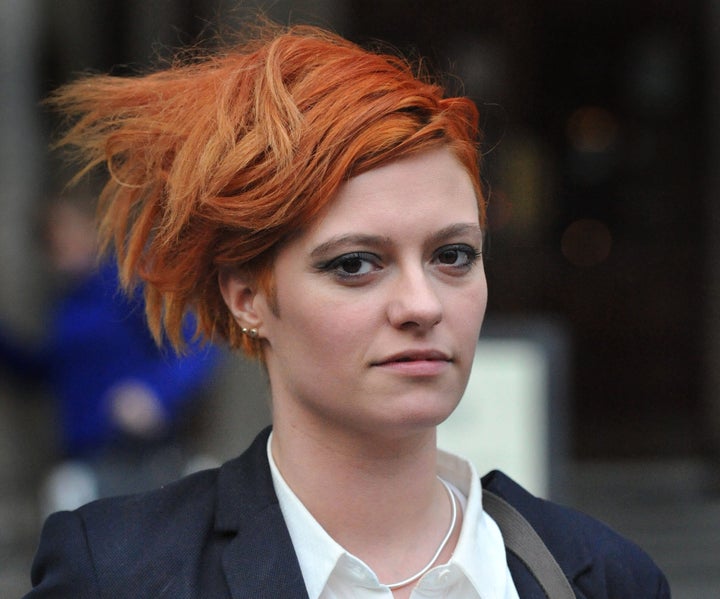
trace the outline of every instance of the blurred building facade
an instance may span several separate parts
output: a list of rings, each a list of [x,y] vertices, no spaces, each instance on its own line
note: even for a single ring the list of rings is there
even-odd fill
[[[267,2],[266,14],[282,22],[307,21],[324,24],[361,43],[386,42],[411,57],[423,56],[431,72],[445,73],[451,88],[474,97],[479,105],[486,134],[484,146],[491,215],[491,250],[487,266],[491,289],[490,315],[548,315],[564,322],[573,341],[572,410],[576,453],[583,456],[683,454],[709,451],[717,442],[715,352],[718,326],[713,289],[718,259],[714,242],[717,145],[715,54],[718,24],[713,1],[592,1],[426,2],[410,13],[405,2],[372,0]],[[212,0],[92,2],[88,0],[5,2],[9,11],[6,62],[10,106],[3,136],[5,197],[2,203],[2,310],[33,326],[32,318],[20,308],[42,296],[41,283],[33,275],[33,255],[28,222],[37,198],[62,186],[68,175],[44,149],[54,125],[51,115],[38,111],[36,102],[51,89],[81,70],[131,74],[199,39],[235,29],[250,12],[245,3]]]

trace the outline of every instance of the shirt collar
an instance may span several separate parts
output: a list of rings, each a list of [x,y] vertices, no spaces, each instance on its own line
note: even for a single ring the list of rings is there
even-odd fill
[[[460,536],[450,563],[460,568],[480,597],[494,597],[503,598],[517,596],[507,563],[504,542],[498,526],[482,508],[482,490],[478,474],[472,463],[458,456],[442,450],[438,450],[438,475],[458,489],[466,499],[464,509],[464,517]]]
[[[290,488],[279,471],[272,455],[271,446],[272,432],[267,443],[267,454],[275,490],[298,560],[310,599],[318,599],[336,565],[346,552],[320,525]]]
[[[505,598],[518,597],[507,565],[503,540],[499,529],[493,520],[482,510],[482,491],[478,474],[470,462],[447,452],[438,449],[438,475],[460,492],[464,512],[462,529],[456,548],[448,565],[453,569],[457,568],[464,575],[479,597]],[[318,599],[338,566],[348,565],[355,574],[355,580],[360,583],[377,584],[377,579],[369,569],[363,574],[362,570],[364,563],[358,558],[350,554],[331,537],[314,518],[286,483],[274,461],[271,450],[272,434],[267,443],[267,453],[274,486],[282,512],[292,540],[310,599]],[[428,583],[438,577],[434,567],[422,580],[429,578]]]

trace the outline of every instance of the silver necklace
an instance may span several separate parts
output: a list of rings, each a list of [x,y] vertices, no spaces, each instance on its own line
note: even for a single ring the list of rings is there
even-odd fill
[[[395,583],[384,585],[392,590],[401,588],[421,578],[435,563],[447,544],[455,528],[457,520],[457,508],[455,495],[446,482],[442,479],[438,477],[448,493],[452,507],[452,513],[450,526],[446,534],[432,558],[420,571],[406,579]]]

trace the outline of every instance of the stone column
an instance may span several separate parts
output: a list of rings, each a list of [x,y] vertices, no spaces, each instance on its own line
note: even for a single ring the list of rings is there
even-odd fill
[[[42,304],[40,290],[42,282],[37,275],[38,253],[33,224],[39,199],[43,191],[44,140],[39,126],[38,111],[39,90],[37,72],[39,40],[42,19],[41,0],[0,0],[0,323],[21,335],[33,336],[39,333],[40,319],[36,318]],[[0,508],[0,596],[18,596],[28,589],[29,560],[38,525],[33,492],[40,461],[47,447],[45,440],[51,424],[41,404],[9,384],[4,371],[0,370]]]

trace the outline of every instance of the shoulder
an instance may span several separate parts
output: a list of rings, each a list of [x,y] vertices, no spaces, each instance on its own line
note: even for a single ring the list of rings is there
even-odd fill
[[[86,505],[75,512],[90,535],[115,538],[114,547],[118,547],[120,543],[132,544],[139,541],[147,548],[147,537],[162,536],[173,540],[186,541],[192,532],[212,527],[217,494],[217,486],[219,469],[211,469],[188,476],[170,484],[149,492],[99,500]]]
[[[188,477],[162,488],[146,493],[98,500],[71,512],[59,512],[51,515],[45,523],[32,571],[32,581],[36,588],[27,597],[71,596],[80,598],[101,596],[110,589],[117,589],[117,597],[130,597],[130,589],[137,596],[186,596],[187,586],[201,568],[213,536],[217,490],[218,470],[209,470]],[[173,595],[163,595],[171,590]]]
[[[72,512],[61,512],[50,516],[45,524],[32,568],[33,589],[26,599],[37,599],[53,597],[132,599],[139,597],[171,597],[175,599],[203,596],[219,598],[227,596],[228,590],[222,564],[224,552],[237,540],[239,530],[258,528],[258,514],[280,512],[267,507],[277,506],[265,449],[270,428],[262,432],[241,456],[223,464],[220,468],[203,471],[151,492],[95,501]],[[247,553],[255,552],[259,545],[257,539],[243,537]]]
[[[581,512],[534,496],[501,472],[493,470],[482,479],[483,488],[496,494],[512,505],[534,528],[572,583],[588,597],[629,598],[670,597],[665,577],[649,556],[637,545],[619,534],[603,523]]]

